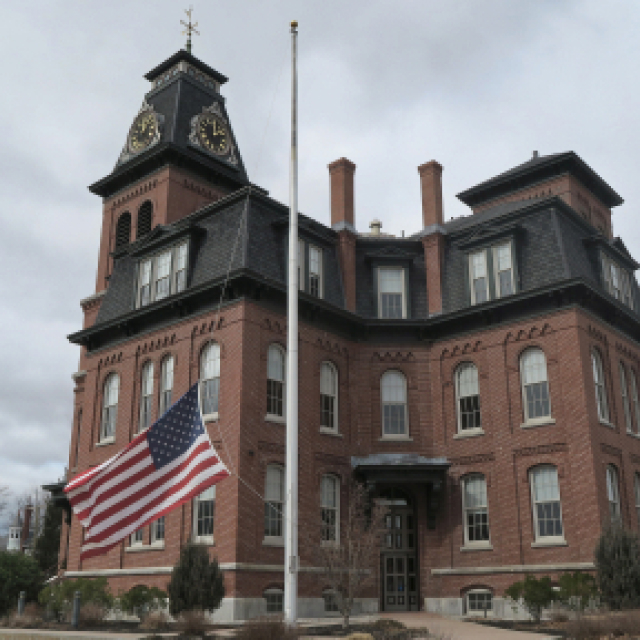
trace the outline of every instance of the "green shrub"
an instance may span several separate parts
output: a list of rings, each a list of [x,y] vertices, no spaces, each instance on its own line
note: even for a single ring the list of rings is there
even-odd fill
[[[68,615],[72,607],[74,595],[76,591],[80,592],[81,605],[97,605],[107,609],[112,607],[114,599],[110,592],[107,579],[104,577],[92,579],[86,578],[79,578],[75,580],[64,580],[49,584],[40,592],[38,599],[41,605],[48,608],[55,617],[59,620]]]
[[[63,517],[63,512],[62,508],[55,506],[54,501],[50,498],[47,503],[42,531],[35,541],[34,552],[33,556],[38,564],[45,577],[49,578],[56,575],[58,571],[58,563],[61,529]]]
[[[296,640],[299,636],[299,632],[295,629],[286,626],[282,620],[267,617],[265,618],[258,618],[249,621],[241,627],[236,635],[236,640]]]
[[[15,552],[0,551],[0,615],[4,615],[17,606],[20,591],[26,591],[26,601],[35,601],[43,584],[43,577],[37,563],[32,557]]]
[[[124,611],[131,614],[138,615],[141,619],[145,617],[150,613],[159,609],[163,609],[166,605],[167,593],[156,587],[149,587],[145,585],[136,585],[124,593],[119,596],[118,601],[119,607]]]
[[[181,549],[179,562],[173,569],[168,590],[170,601],[170,613],[175,616],[182,612],[197,609],[210,611],[217,609],[220,605],[225,593],[223,576],[216,559],[210,560],[207,548],[190,544]]]
[[[637,534],[616,525],[607,528],[602,534],[596,546],[595,553],[595,561],[597,573],[597,580],[603,601],[612,609],[620,609],[635,608],[640,605],[640,542]]]
[[[505,590],[505,595],[515,602],[521,602],[535,622],[539,622],[541,617],[542,609],[549,606],[553,601],[557,599],[557,595],[552,586],[551,580],[549,576],[544,576],[539,579],[527,574],[524,581],[515,582],[509,588]]]
[[[591,574],[580,572],[564,573],[560,578],[559,583],[560,590],[559,595],[559,600],[565,605],[572,609],[582,611],[589,606],[590,601],[596,597],[598,593],[595,579]]]

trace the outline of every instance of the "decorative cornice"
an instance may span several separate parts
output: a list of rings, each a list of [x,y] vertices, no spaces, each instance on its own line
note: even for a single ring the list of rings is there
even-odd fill
[[[548,444],[532,447],[528,447],[517,449],[513,452],[514,457],[524,457],[528,456],[564,452],[568,451],[568,445],[565,443],[555,443],[553,444]]]
[[[80,301],[80,306],[85,312],[90,310],[95,307],[100,305],[104,296],[106,295],[106,289],[105,289],[85,298]]]

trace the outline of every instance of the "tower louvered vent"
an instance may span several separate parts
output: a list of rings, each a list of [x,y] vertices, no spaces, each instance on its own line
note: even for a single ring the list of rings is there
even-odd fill
[[[118,248],[129,244],[131,232],[131,214],[128,212],[124,212],[118,219],[116,227],[116,248]]]
[[[152,222],[153,206],[150,201],[145,201],[140,207],[138,212],[137,229],[137,237],[138,239],[146,235],[151,231]]]

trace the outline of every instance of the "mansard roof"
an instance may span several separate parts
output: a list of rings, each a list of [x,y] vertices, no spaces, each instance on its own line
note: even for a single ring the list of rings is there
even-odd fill
[[[566,174],[573,175],[608,207],[614,207],[623,203],[623,199],[590,167],[573,151],[543,156],[535,156],[528,161],[517,166],[458,194],[457,197],[468,206],[473,207],[496,198],[507,195],[546,180]]]

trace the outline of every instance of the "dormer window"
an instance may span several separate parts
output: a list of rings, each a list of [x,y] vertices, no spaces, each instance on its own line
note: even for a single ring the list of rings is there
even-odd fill
[[[405,269],[401,267],[378,267],[378,317],[386,319],[401,319],[407,317],[407,301],[405,281]]]
[[[516,291],[513,254],[513,240],[507,240],[493,246],[484,248],[473,252],[469,254],[469,279],[471,304],[480,304],[491,299],[513,295]]]
[[[322,298],[324,285],[323,270],[323,250],[299,238],[298,245],[298,281],[300,290],[318,298]]]
[[[603,276],[605,288],[609,294],[630,308],[634,308],[631,286],[632,277],[629,271],[623,268],[616,262],[609,257],[603,254],[602,259]]]
[[[188,246],[186,242],[165,250],[157,255],[140,262],[139,269],[137,306],[141,307],[163,299],[173,294],[183,291],[186,287],[187,278]]]

